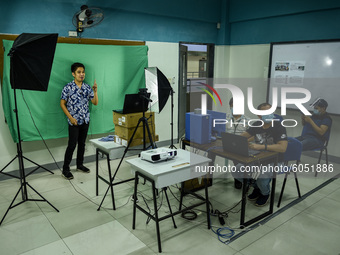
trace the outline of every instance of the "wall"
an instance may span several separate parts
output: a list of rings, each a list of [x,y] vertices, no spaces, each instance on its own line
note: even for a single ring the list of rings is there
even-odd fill
[[[76,30],[72,23],[73,15],[80,10],[80,6],[86,2],[88,6],[102,7],[105,17],[102,23],[95,27],[87,29],[82,33],[82,37],[95,38],[171,42],[187,41],[193,42],[216,43],[218,31],[217,24],[221,18],[221,0],[211,0],[208,5],[204,0],[191,1],[193,2],[179,0],[169,1],[145,0],[146,1],[131,0],[127,1],[117,0],[106,1],[102,0],[97,1],[91,0],[88,1],[52,0],[45,1],[41,0],[26,1],[22,0],[0,1],[0,15],[1,19],[0,28],[0,33],[20,34],[24,32],[39,33],[59,33],[59,36],[68,36],[68,30]]]
[[[229,21],[230,31],[230,45],[251,44],[263,44],[272,42],[306,40],[335,39],[340,38],[340,1],[328,0],[321,1],[315,0],[298,0],[275,1],[263,0],[256,1],[248,0],[230,0],[230,17]]]

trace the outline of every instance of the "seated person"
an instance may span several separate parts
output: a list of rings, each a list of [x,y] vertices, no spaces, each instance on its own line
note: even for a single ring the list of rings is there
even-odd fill
[[[303,146],[302,150],[305,151],[311,150],[319,148],[323,146],[326,139],[328,139],[330,130],[332,124],[332,120],[326,111],[328,104],[324,99],[319,99],[314,105],[314,109],[313,114],[311,117],[303,115],[302,118],[302,125],[304,126],[304,130],[303,135],[295,138],[301,141]]]
[[[228,122],[226,125],[226,132],[240,135],[246,131],[248,127],[248,122],[250,119],[250,118],[244,115],[235,115],[233,112],[233,98],[231,98],[229,102],[230,109],[231,113],[227,115],[226,119]],[[232,122],[232,126],[231,124]]]
[[[287,139],[286,130],[279,121],[271,121],[275,118],[274,114],[267,115],[257,116],[263,121],[263,125],[261,126],[262,122],[260,121],[254,123],[242,135],[248,138],[248,140],[255,136],[255,143],[249,145],[249,148],[257,150],[264,150],[278,152],[280,152],[278,162],[283,162],[284,152],[286,151],[288,143]],[[253,184],[254,188],[253,192],[248,197],[249,200],[256,200],[255,205],[260,206],[264,206],[268,201],[270,193],[270,184],[272,177],[272,172],[268,172],[262,173],[260,172],[258,177]],[[241,181],[244,175],[240,170],[242,166],[240,163],[236,166],[237,172],[232,174]],[[257,110],[265,110],[270,109],[271,105],[267,103],[263,103],[258,106]],[[268,165],[273,164],[273,162],[260,162],[261,165]],[[253,176],[250,172],[249,178],[253,178]],[[261,170],[260,166],[257,170]]]
[[[227,115],[226,119],[228,122],[226,125],[226,131],[227,133],[231,133],[239,135],[243,133],[247,130],[248,126],[248,121],[251,119],[244,115],[234,115],[233,110],[233,98],[231,98],[229,102],[229,105],[231,113]],[[234,179],[234,186],[237,190],[242,188],[242,182],[236,179]],[[233,162],[235,166],[239,162],[234,161]],[[226,158],[225,165],[229,164]]]

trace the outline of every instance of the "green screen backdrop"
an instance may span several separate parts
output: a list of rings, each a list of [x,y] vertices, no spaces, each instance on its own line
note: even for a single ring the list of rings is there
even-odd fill
[[[97,106],[90,104],[90,123],[89,134],[94,134],[109,133],[114,131],[113,116],[112,110],[123,108],[124,98],[125,94],[137,93],[139,88],[145,88],[145,81],[144,70],[148,65],[148,60],[147,56],[148,46],[123,46],[101,45],[90,45],[68,44],[61,43],[57,45],[47,92],[23,90],[16,90],[21,140],[26,141],[42,140],[36,128],[37,127],[44,139],[54,139],[68,136],[68,127],[67,118],[60,106],[60,98],[63,87],[69,82],[73,80],[70,68],[73,62],[80,62],[84,64],[86,73],[85,82],[92,87],[95,79],[98,85],[98,94],[99,102]],[[14,142],[18,142],[16,119],[14,111],[14,91],[11,87],[10,82],[10,57],[6,55],[12,47],[13,41],[4,40],[3,43],[5,49],[4,56],[4,62],[2,96],[4,114]]]

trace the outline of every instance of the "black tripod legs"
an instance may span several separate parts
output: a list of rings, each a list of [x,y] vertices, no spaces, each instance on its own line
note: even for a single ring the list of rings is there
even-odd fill
[[[46,202],[54,209],[58,212],[60,211],[55,207],[39,193],[30,185],[26,182],[22,182],[19,189],[13,199],[10,205],[6,211],[2,219],[1,220],[0,225],[2,224],[8,213],[10,209],[12,209],[19,205],[24,203],[25,202],[29,201]],[[16,203],[18,204],[13,205],[18,196],[21,191],[26,191],[27,187],[27,186],[33,190],[38,196],[42,198],[43,199],[29,199],[27,196],[27,192],[22,192],[26,194],[23,198],[23,201]]]

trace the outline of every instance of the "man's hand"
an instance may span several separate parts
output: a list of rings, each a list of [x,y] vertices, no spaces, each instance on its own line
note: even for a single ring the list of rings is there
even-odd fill
[[[263,150],[263,145],[254,143],[249,143],[248,147],[251,149],[256,150]]]
[[[77,127],[78,123],[77,125],[77,120],[75,118],[71,117],[70,120],[70,121],[72,125],[76,125]]]
[[[303,116],[302,118],[303,122],[308,123],[310,123],[314,121],[310,118],[312,117],[307,116]]]
[[[97,84],[95,79],[94,84],[92,88],[95,93],[97,92]]]

